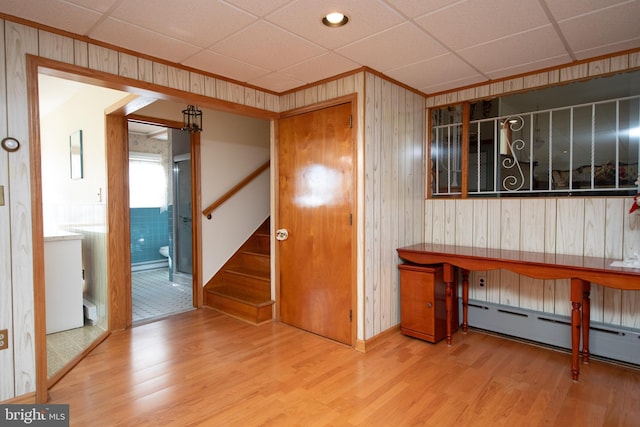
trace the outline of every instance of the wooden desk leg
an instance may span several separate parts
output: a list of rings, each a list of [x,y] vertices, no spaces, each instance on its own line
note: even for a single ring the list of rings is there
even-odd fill
[[[445,302],[446,310],[446,322],[447,344],[451,346],[452,340],[452,330],[451,323],[452,325],[453,303],[453,285],[455,274],[454,268],[452,265],[444,263],[443,266],[443,279],[445,283],[446,287],[446,298]]]
[[[583,281],[579,279],[571,279],[571,304],[572,306],[571,319],[572,359],[572,378],[574,381],[578,381],[580,369],[579,362],[580,333],[581,325],[581,309],[583,294]]]
[[[469,270],[462,269],[463,285],[462,292],[462,296],[463,302],[462,300],[463,313],[462,330],[466,333],[468,329],[468,312],[469,290]]]
[[[582,301],[582,362],[588,365],[590,356],[589,345],[590,323],[590,293],[591,283],[584,281],[582,287],[583,294]]]

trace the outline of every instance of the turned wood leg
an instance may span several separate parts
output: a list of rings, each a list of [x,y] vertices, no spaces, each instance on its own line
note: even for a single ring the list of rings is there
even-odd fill
[[[453,266],[445,263],[443,266],[443,279],[445,283],[446,287],[446,297],[445,301],[446,313],[446,336],[447,344],[451,346],[452,340],[452,328],[453,302],[453,285],[455,274]]]
[[[571,318],[572,365],[571,371],[573,381],[578,381],[580,369],[579,364],[580,331],[581,327],[581,309],[583,293],[583,281],[576,279],[571,279],[571,303],[572,307]]]
[[[469,290],[469,270],[462,269],[463,282],[462,295],[463,318],[462,325],[462,330],[466,333],[468,329],[468,312]]]
[[[590,322],[590,289],[591,285],[590,282],[583,282],[582,315],[582,359],[583,363],[588,364],[590,355],[589,346]]]

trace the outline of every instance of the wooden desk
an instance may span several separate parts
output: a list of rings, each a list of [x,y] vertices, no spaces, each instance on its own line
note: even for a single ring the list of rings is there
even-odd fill
[[[569,255],[561,255],[509,250],[479,248],[451,245],[423,243],[397,249],[400,258],[407,262],[424,265],[431,264],[443,264],[446,287],[447,330],[447,342],[451,345],[451,316],[453,304],[454,268],[462,269],[463,285],[463,319],[462,328],[466,333],[468,325],[468,272],[498,269],[505,269],[519,274],[541,279],[571,279],[572,369],[572,377],[576,382],[579,376],[580,332],[582,328],[582,357],[584,364],[589,362],[590,292],[591,282],[607,287],[625,290],[640,290],[640,269],[609,266],[614,260],[604,258]]]

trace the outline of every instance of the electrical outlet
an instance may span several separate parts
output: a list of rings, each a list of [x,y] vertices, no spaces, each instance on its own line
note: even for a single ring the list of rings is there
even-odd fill
[[[479,288],[480,287],[484,287],[486,284],[486,275],[481,273],[477,273],[477,279]]]
[[[4,329],[0,330],[0,350],[3,350],[8,348],[8,329]]]

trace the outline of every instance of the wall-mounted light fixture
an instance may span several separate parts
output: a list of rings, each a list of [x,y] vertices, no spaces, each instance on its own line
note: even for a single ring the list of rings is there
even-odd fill
[[[322,23],[326,26],[334,28],[337,27],[341,27],[347,24],[349,18],[345,15],[341,13],[337,12],[333,12],[326,15],[322,18]]]
[[[183,115],[183,125],[182,129],[191,132],[198,132],[202,131],[202,111],[197,108],[197,107],[192,105],[188,105],[186,109],[182,111]]]
[[[2,138],[1,144],[2,148],[6,151],[9,152],[13,152],[17,151],[20,147],[20,144],[18,140],[12,137],[7,137],[3,139]]]

